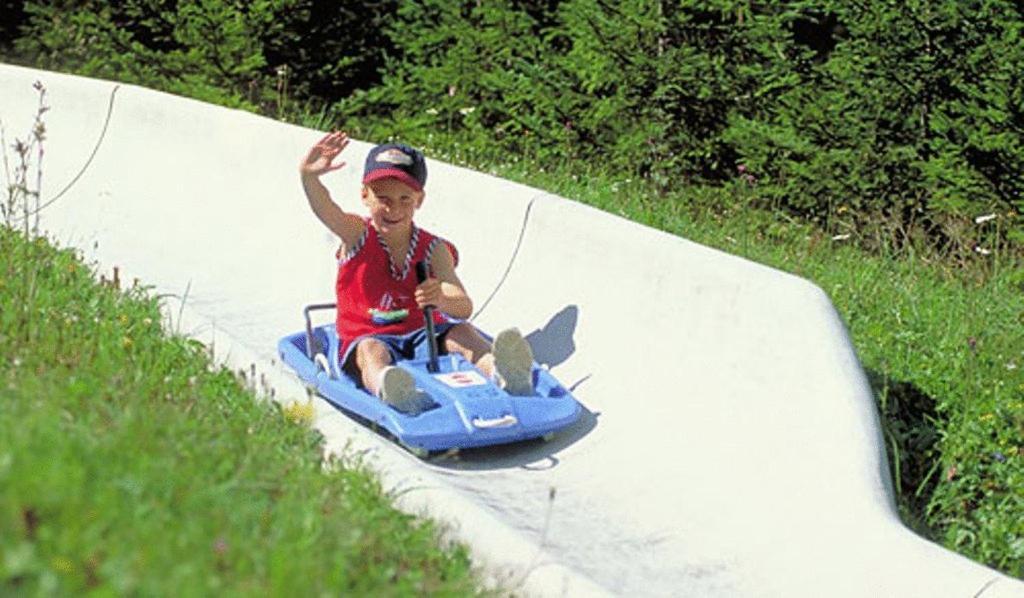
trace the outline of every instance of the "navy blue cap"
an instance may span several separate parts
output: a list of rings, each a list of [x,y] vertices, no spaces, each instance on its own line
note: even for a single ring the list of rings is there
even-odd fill
[[[399,180],[417,191],[422,191],[426,181],[426,168],[424,156],[421,152],[407,145],[395,143],[390,143],[375,146],[366,157],[363,180],[363,184],[386,178],[394,178]]]

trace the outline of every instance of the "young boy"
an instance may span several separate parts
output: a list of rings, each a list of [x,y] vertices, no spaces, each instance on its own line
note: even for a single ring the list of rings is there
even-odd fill
[[[332,199],[319,177],[345,166],[345,162],[333,163],[350,142],[345,132],[331,132],[314,145],[301,162],[299,169],[304,190],[314,214],[341,239],[337,280],[337,321],[342,369],[383,401],[404,410],[415,404],[416,390],[411,374],[393,365],[397,359],[425,358],[428,351],[423,308],[430,305],[458,320],[470,317],[474,306],[455,272],[457,254],[451,244],[414,225],[413,216],[425,198],[426,165],[422,153],[401,143],[375,146],[366,157],[361,198],[369,216],[362,217],[342,210]],[[435,312],[435,326],[440,352],[459,352],[489,378],[498,381],[510,394],[532,395],[532,351],[517,329],[510,329],[498,334],[492,347],[468,322],[452,323]],[[432,275],[422,283],[416,281],[415,263],[425,260]]]

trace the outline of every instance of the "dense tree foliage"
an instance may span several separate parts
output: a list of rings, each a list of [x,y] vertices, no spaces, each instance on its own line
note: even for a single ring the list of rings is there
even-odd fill
[[[1018,38],[1024,18],[1019,3],[985,1],[911,2],[894,5],[837,2],[826,19],[843,25],[832,49],[801,74],[799,83],[778,96],[769,113],[750,118],[736,113],[724,138],[750,169],[773,181],[763,196],[819,219],[832,218],[853,230],[867,219],[885,223],[896,240],[921,233],[934,243],[968,251],[977,247],[973,217],[991,213],[1016,222],[1015,240],[1021,242],[1024,178],[1024,122],[1021,118],[1024,64],[1024,46]]]
[[[308,0],[129,0],[115,4],[86,0],[4,2],[3,41],[18,35],[11,56],[42,66],[131,81],[279,116],[321,110],[372,135],[399,135],[417,143],[439,129],[494,155],[517,154],[548,163],[598,165],[607,172],[645,179],[664,197],[691,184],[723,186],[749,206],[769,208],[812,221],[829,232],[886,244],[923,243],[965,255],[1001,240],[1018,249],[1024,244],[1024,82],[1024,8],[1012,0],[913,0],[905,3],[790,0],[766,4],[741,0],[463,0],[388,0],[372,4]],[[994,213],[995,226],[976,227],[974,218]]]
[[[390,46],[380,24],[395,8],[397,0],[338,7],[338,3],[319,0],[267,0],[225,2],[221,0],[129,0],[113,3],[90,0],[51,0],[24,3],[23,12],[29,16],[22,35],[14,42],[11,57],[46,68],[69,69],[91,76],[115,78],[221,103],[284,116],[288,99],[316,99],[317,103],[347,96],[361,86],[373,86]]]
[[[1018,3],[1002,0],[889,3],[808,2],[752,3],[748,1],[565,0],[526,7],[510,0],[486,3],[418,0],[403,3],[389,33],[401,56],[372,94],[345,101],[345,114],[378,119],[381,132],[417,137],[420,129],[456,128],[482,145],[490,143],[546,160],[586,160],[647,180],[665,192],[691,183],[727,185],[755,204],[809,219],[831,231],[901,244],[916,239],[963,254],[984,248],[973,218],[994,213],[1002,225],[998,237],[1019,245],[1024,239],[1022,81],[1024,45],[1019,38],[1024,16]]]
[[[24,9],[23,2],[19,0],[0,0],[0,50],[8,48],[19,34],[19,30],[26,20],[26,15]]]

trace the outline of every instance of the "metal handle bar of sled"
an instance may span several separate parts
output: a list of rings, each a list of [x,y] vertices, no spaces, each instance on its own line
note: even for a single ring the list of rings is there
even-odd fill
[[[424,312],[425,326],[428,340],[429,356],[429,361],[427,365],[428,372],[435,373],[439,371],[438,362],[438,350],[433,317],[435,306],[429,305],[424,307]],[[423,283],[428,277],[428,267],[425,261],[418,261],[415,266],[417,279],[418,283]]]
[[[315,355],[321,351],[313,349],[313,336],[310,312],[317,310],[336,309],[337,303],[324,304],[317,304],[307,305],[303,310],[305,321],[306,338],[305,341],[307,355],[311,360],[315,360]]]

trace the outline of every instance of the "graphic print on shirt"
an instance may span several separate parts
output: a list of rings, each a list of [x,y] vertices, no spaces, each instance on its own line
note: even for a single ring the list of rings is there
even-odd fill
[[[397,308],[395,299],[390,292],[385,292],[378,302],[378,307],[368,309],[367,311],[374,325],[383,326],[402,322],[409,316],[409,310],[405,308]],[[403,303],[409,298],[403,295],[399,297],[399,304]]]

